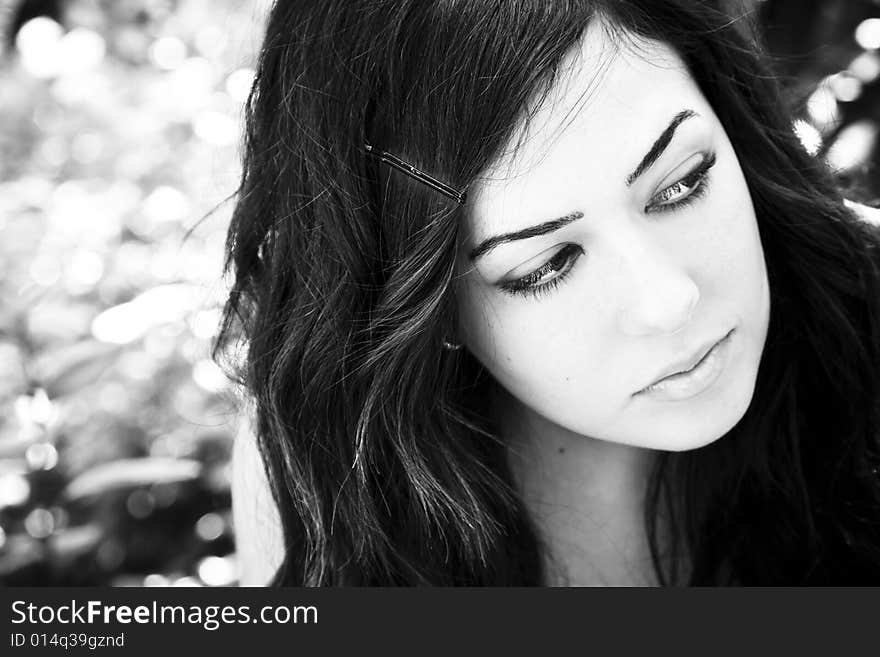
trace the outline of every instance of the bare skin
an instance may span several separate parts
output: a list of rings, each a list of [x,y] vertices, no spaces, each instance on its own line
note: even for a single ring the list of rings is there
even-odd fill
[[[656,584],[644,527],[644,496],[648,473],[658,450],[693,450],[721,438],[743,416],[751,400],[769,320],[769,288],[755,213],[739,161],[719,120],[676,54],[662,43],[644,42],[633,48],[612,43],[600,28],[592,24],[530,124],[518,150],[513,147],[468,189],[470,197],[461,252],[460,339],[506,392],[494,405],[520,489],[546,544],[551,583],[631,585]],[[683,361],[696,362],[728,333],[732,336],[705,378],[712,383],[673,397],[643,390],[665,375],[686,370]],[[534,230],[555,219],[553,230]]]

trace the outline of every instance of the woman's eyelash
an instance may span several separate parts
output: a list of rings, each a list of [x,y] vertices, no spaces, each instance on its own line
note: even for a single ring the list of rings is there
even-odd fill
[[[680,208],[700,198],[706,192],[709,170],[716,164],[716,156],[713,152],[705,155],[703,159],[697,167],[678,181],[666,187],[653,197],[651,202],[646,206],[645,211],[649,213],[656,212],[664,212]],[[673,192],[676,188],[683,189],[687,192],[676,199]],[[654,200],[667,194],[667,199],[658,201]],[[673,198],[675,200],[667,200]]]
[[[540,294],[556,288],[567,276],[570,272],[576,259],[584,252],[580,246],[573,244],[567,244],[561,249],[546,263],[534,271],[518,279],[500,284],[500,289],[506,293],[513,295],[523,295],[536,297]],[[560,272],[542,284],[541,280],[555,272]]]
[[[543,265],[534,271],[518,279],[500,284],[500,289],[507,294],[527,296],[536,298],[557,288],[567,277],[572,270],[574,263],[584,252],[580,246],[573,244],[567,244]],[[660,191],[645,208],[645,213],[669,212],[683,207],[702,197],[707,191],[709,172],[716,162],[716,154],[708,153],[697,167],[679,180]],[[551,273],[558,272],[555,276],[542,282]],[[676,198],[675,190],[682,190]],[[665,199],[654,200],[665,195]]]

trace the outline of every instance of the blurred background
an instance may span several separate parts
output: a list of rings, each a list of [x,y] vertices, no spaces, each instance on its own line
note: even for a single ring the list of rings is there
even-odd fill
[[[268,0],[0,0],[0,582],[10,585],[236,585],[236,561],[231,522],[229,459],[237,412],[236,393],[209,355],[229,281],[221,278],[222,249],[237,181],[242,107],[251,83]],[[854,198],[870,201],[880,194],[877,138],[880,110],[880,0],[728,0],[731,9],[750,16],[770,50],[799,117],[794,126],[806,149],[833,164]]]

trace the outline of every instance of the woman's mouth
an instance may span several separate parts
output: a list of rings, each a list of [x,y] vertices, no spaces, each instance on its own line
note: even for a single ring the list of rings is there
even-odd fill
[[[729,346],[734,334],[735,329],[731,329],[728,333],[713,346],[691,369],[664,377],[653,384],[637,392],[636,395],[650,395],[652,399],[675,401],[686,399],[695,396],[708,388],[717,380],[727,363],[730,350]]]

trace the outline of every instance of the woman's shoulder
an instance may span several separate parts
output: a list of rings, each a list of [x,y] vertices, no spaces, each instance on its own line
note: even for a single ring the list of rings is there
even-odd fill
[[[268,480],[253,428],[253,407],[246,404],[238,416],[232,454],[232,507],[240,585],[264,585],[269,582],[283,559],[284,546],[279,514],[271,494]]]

